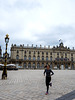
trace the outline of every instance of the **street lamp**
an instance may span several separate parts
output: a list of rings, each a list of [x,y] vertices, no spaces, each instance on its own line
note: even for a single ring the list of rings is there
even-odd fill
[[[9,37],[8,36],[10,35],[7,34],[5,38],[6,47],[5,56],[5,62],[2,75],[2,79],[7,79],[7,66],[6,68],[7,62],[7,46],[9,41]]]

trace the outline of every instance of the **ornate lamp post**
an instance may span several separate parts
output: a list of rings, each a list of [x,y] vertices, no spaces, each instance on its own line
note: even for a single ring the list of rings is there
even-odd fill
[[[2,75],[2,79],[7,79],[7,66],[6,68],[7,62],[7,46],[9,41],[9,37],[8,36],[10,35],[7,34],[5,38],[6,45],[5,58],[5,62]]]

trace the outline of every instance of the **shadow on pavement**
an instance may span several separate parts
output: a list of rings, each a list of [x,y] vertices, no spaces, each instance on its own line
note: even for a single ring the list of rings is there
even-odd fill
[[[75,90],[71,92],[60,97],[54,100],[71,100],[75,99]]]

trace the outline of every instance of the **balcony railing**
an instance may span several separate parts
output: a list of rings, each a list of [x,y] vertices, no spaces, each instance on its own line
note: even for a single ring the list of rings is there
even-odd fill
[[[69,58],[55,58],[55,61],[70,61]]]

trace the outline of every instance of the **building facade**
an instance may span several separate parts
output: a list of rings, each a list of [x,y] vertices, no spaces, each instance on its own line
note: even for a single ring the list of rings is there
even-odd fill
[[[42,47],[40,44],[40,47],[37,47],[37,44],[36,47],[27,45],[27,46],[22,45],[18,46],[12,44],[11,49],[11,63],[17,64],[16,65],[20,68],[27,68],[32,69],[30,68],[37,69],[35,68],[40,69],[44,68],[45,65],[49,64],[52,69],[75,69],[75,50],[73,49],[68,48],[70,47],[64,47],[63,43],[62,42],[58,45],[60,46],[53,46],[53,48],[50,48],[50,46],[46,47],[47,46]]]

